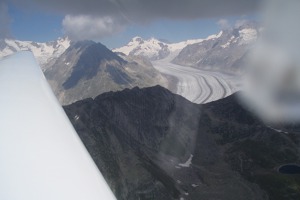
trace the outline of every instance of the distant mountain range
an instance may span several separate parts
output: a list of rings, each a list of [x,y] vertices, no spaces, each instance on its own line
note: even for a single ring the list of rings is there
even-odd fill
[[[65,110],[79,135],[99,168],[119,200],[151,200],[155,199],[164,200],[197,200],[201,199],[210,200],[220,199],[225,200],[265,200],[300,199],[300,180],[298,175],[281,174],[277,170],[280,166],[291,163],[296,163],[300,161],[299,147],[300,135],[292,131],[285,133],[271,128],[265,125],[247,110],[241,106],[236,94],[211,103],[200,105],[194,104],[179,96],[173,94],[160,86],[142,89],[135,88],[122,91],[105,93],[93,99],[86,99],[65,107]]]
[[[205,39],[197,39],[184,41],[177,43],[169,43],[153,38],[146,40],[140,37],[134,37],[128,44],[124,46],[119,48],[113,49],[114,52],[119,52],[128,55],[143,56],[149,59],[150,60],[157,60],[162,59],[168,56],[173,52],[180,51],[188,45],[198,43],[203,41],[212,39],[217,38],[219,37],[221,33],[220,33],[216,35],[212,35]]]
[[[38,62],[44,71],[47,65],[64,53],[66,49],[70,46],[70,40],[66,37],[64,38],[59,38],[55,41],[48,42],[44,43],[40,43],[31,41],[24,41],[9,39],[0,39],[0,58],[22,50],[27,50],[32,51]]]
[[[258,37],[261,32],[260,26],[258,24],[251,22],[253,23],[246,23],[239,27],[226,30],[222,31],[220,37],[209,40],[202,41],[202,42],[189,45],[182,49],[178,55],[173,59],[173,63],[185,66],[189,66],[207,70],[215,71],[219,71],[230,72],[234,73],[242,71],[244,67],[244,60],[249,50],[257,40]]]
[[[256,23],[246,23],[239,27],[222,31],[218,34],[212,35],[204,39],[189,40],[177,43],[170,43],[152,38],[146,41],[140,37],[135,37],[126,45],[122,47],[110,50],[101,44],[90,41],[71,42],[67,37],[60,38],[56,41],[41,43],[8,39],[0,40],[0,57],[6,56],[21,50],[31,50],[45,73],[45,75],[61,103],[64,105],[89,97],[94,97],[104,92],[112,91],[116,91],[137,86],[142,87],[147,87],[156,85],[160,85],[170,88],[170,84],[174,87],[176,77],[170,81],[170,77],[163,76],[160,72],[153,68],[151,62],[163,59],[170,59],[170,62],[183,66],[189,66],[212,71],[219,71],[229,73],[237,73],[242,70],[243,60],[248,50],[257,38],[260,31]]]
[[[254,22],[247,22],[238,27],[227,29],[222,31],[216,35],[212,35],[204,39],[189,40],[178,43],[167,43],[153,38],[145,40],[140,37],[135,37],[127,45],[112,50],[115,52],[120,52],[126,55],[136,55],[143,56],[150,60],[159,60],[165,58],[173,53],[174,55],[172,62],[179,65],[194,67],[207,70],[231,72],[239,72],[243,65],[243,60],[249,50],[257,39],[261,31],[260,26]]]
[[[173,59],[173,63],[206,69],[216,69],[232,67],[233,68],[237,66],[249,48],[256,40],[261,31],[260,26],[254,22],[247,22],[238,27],[228,29],[224,30],[217,34],[209,36],[205,39],[196,39],[188,40],[176,43],[170,43],[163,40],[152,38],[146,40],[140,37],[135,37],[126,45],[119,48],[112,49],[113,52],[120,53],[126,56],[143,56],[151,61],[165,58],[176,51],[177,56]],[[64,53],[71,44],[71,41],[66,37],[64,38],[59,38],[58,40],[44,43],[38,43],[30,41],[22,41],[10,39],[4,39],[0,40],[0,57],[8,55],[21,50],[31,50],[44,70],[47,65]]]

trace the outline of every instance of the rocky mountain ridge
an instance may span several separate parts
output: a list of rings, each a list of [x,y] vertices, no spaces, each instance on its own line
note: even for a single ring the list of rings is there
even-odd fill
[[[248,52],[257,40],[261,32],[261,28],[258,24],[253,22],[252,23],[248,22],[238,27],[233,28],[222,31],[220,37],[209,40],[206,40],[199,43],[189,45],[182,49],[178,55],[174,58],[172,62],[179,65],[193,67],[206,70],[216,71],[220,71],[234,73],[238,73],[244,69],[245,58]]]
[[[169,199],[191,200],[206,199],[238,200],[279,199],[299,199],[300,176],[296,175],[281,174],[276,170],[279,166],[289,163],[296,163],[300,161],[299,146],[300,136],[291,132],[287,134],[278,132],[260,122],[256,117],[240,105],[236,94],[220,100],[203,105],[194,104],[179,96],[171,93],[160,86],[142,89],[135,88],[122,91],[105,93],[93,99],[86,99],[65,107],[66,112],[79,135],[102,173],[105,177],[118,199],[130,200],[137,199]]]

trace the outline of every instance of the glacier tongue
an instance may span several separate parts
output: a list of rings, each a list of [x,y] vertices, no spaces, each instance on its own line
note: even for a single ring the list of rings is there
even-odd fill
[[[234,93],[238,89],[234,86],[234,82],[230,79],[233,78],[221,73],[206,71],[186,66],[182,66],[175,64],[171,63],[171,61],[178,53],[178,51],[173,53],[165,59],[154,61],[152,63],[155,68],[163,74],[173,77],[177,78],[176,88],[174,92],[184,97],[192,102],[201,104],[221,99]]]

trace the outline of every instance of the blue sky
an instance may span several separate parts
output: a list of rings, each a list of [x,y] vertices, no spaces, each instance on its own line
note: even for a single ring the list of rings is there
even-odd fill
[[[178,21],[166,20],[157,21],[144,25],[139,25],[139,24],[127,26],[124,31],[107,36],[97,41],[102,42],[108,46],[113,47],[117,47],[126,43],[132,38],[136,36],[140,36],[146,39],[152,37],[160,39],[165,39],[171,42],[176,42],[188,39],[201,38],[215,33],[219,31],[220,27],[217,23],[219,19],[203,19],[199,20],[182,20]],[[39,12],[28,12],[17,9],[11,6],[9,11],[13,20],[12,23],[12,34],[16,39],[23,40],[29,40],[42,42],[54,40],[59,37],[63,36],[62,23],[64,16],[57,15]]]
[[[206,37],[209,35],[217,33],[221,29],[217,24],[218,20],[214,19],[210,19],[206,20],[179,21],[162,20],[162,21],[153,22],[147,25],[132,25],[127,27],[123,32],[110,37],[105,38],[101,41],[105,44],[112,47],[126,44],[130,39],[136,36],[139,36],[146,39],[153,37],[158,39],[162,39],[167,40],[170,42],[177,42],[189,39],[193,39]]]
[[[41,12],[31,12],[18,9],[11,5],[8,7],[10,16],[12,20],[11,27],[11,33],[14,38],[21,40],[26,40],[42,42],[54,40],[57,38],[62,36],[62,30],[61,23],[64,17],[63,15],[45,13]]]
[[[222,19],[233,26],[236,20],[253,19],[255,15],[246,16],[233,12],[233,15],[221,16],[208,16],[192,18],[186,17],[183,12],[183,17],[164,16],[160,17],[153,17],[149,15],[150,20],[144,19],[142,22],[138,20],[123,25],[119,18],[115,17],[116,14],[112,14],[107,23],[102,16],[98,19],[100,20],[99,38],[95,38],[94,40],[101,42],[110,48],[113,48],[121,46],[125,44],[134,36],[140,36],[146,39],[153,37],[160,39],[165,39],[171,42],[177,42],[189,39],[204,38],[212,34],[218,33],[221,29],[220,23],[217,23]],[[69,24],[62,24],[69,12],[54,12],[50,9],[24,9],[11,3],[7,3],[8,13],[11,20],[10,29],[12,37],[21,40],[28,40],[40,42],[52,41],[64,35],[69,30],[68,28]],[[77,22],[78,20],[72,14],[71,18],[71,22]],[[78,26],[75,26],[75,30],[73,26],[70,30],[76,33],[77,28],[80,33]],[[109,30],[102,34],[103,28]],[[87,18],[93,20],[98,18],[93,16],[92,18]],[[91,39],[87,38],[83,37],[83,39]],[[92,30],[94,35],[95,30]]]

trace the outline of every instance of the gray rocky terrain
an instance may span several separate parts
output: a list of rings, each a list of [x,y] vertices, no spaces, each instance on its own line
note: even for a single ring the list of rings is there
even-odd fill
[[[272,200],[287,199],[300,199],[299,189],[300,183],[299,175],[280,174],[277,170],[279,166],[289,163],[296,163],[300,161],[299,146],[300,137],[291,130],[287,133],[281,132],[265,125],[240,105],[236,94],[217,101],[202,105],[193,104],[182,97],[174,94],[159,86],[155,87],[142,89],[135,88],[122,91],[105,93],[93,99],[86,99],[65,107],[66,112],[83,142],[119,200],[147,199],[151,200],[172,199],[200,200],[198,199],[213,200],[217,199],[228,200],[236,199],[243,200],[251,200],[268,199]]]
[[[194,67],[206,70],[216,71],[220,71],[228,73],[240,73],[244,68],[244,58],[246,57],[247,53],[257,39],[260,33],[259,26],[253,22],[249,22],[237,27],[225,30],[223,30],[220,37],[207,40],[194,44],[189,45],[181,50],[178,56],[174,58],[172,62],[179,65],[186,66]]]

